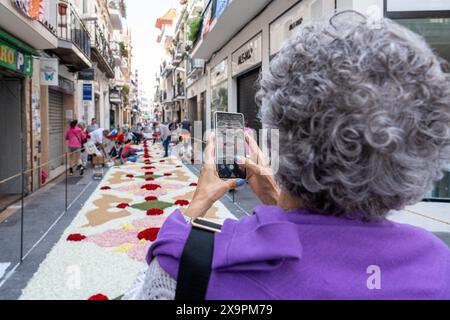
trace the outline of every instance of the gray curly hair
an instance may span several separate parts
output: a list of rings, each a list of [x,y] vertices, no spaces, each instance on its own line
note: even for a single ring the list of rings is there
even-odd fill
[[[343,216],[365,220],[377,220],[385,217],[390,210],[398,210],[420,201],[436,181],[443,177],[443,169],[450,158],[450,79],[444,71],[444,61],[437,56],[420,36],[387,19],[381,19],[375,27],[358,13],[339,13],[329,23],[313,24],[306,27],[295,37],[287,41],[261,78],[257,101],[260,106],[260,116],[265,127],[279,129],[281,143],[280,154],[280,166],[276,177],[281,186],[293,195],[300,197],[305,207],[326,215]]]

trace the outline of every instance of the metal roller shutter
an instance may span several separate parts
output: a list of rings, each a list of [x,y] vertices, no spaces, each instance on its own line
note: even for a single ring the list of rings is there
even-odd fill
[[[63,98],[63,93],[58,91],[50,90],[49,93],[49,110],[48,114],[49,120],[49,161],[51,161],[50,166],[51,170],[52,170],[64,164],[64,157],[60,157],[64,154],[64,135]]]
[[[262,127],[260,122],[257,116],[259,111],[255,100],[255,96],[257,91],[257,82],[260,74],[261,68],[257,68],[237,78],[238,96],[238,112],[243,113],[248,124],[248,126],[255,130],[259,131]]]

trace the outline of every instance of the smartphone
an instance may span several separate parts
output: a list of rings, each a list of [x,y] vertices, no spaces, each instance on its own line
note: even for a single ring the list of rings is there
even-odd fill
[[[236,113],[216,112],[214,115],[216,142],[215,148],[216,152],[216,166],[218,174],[221,179],[246,179],[247,171],[236,162],[236,156],[242,157],[240,158],[245,160],[245,122],[244,115],[240,113]]]

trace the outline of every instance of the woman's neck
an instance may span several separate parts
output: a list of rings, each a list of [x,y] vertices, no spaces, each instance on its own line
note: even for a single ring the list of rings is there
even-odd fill
[[[286,211],[289,211],[303,207],[302,206],[302,202],[300,198],[299,197],[291,196],[287,191],[283,189],[278,200],[278,201],[277,205]]]

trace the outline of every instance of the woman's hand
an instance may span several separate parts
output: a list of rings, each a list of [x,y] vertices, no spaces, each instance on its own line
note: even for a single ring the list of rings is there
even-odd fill
[[[208,210],[212,207],[214,203],[224,196],[227,192],[245,184],[245,180],[241,179],[231,180],[224,180],[220,179],[216,170],[215,156],[214,135],[210,136],[205,152],[205,164],[201,172],[197,188],[192,201],[185,214],[193,218],[196,218],[205,216]]]
[[[264,205],[277,205],[281,191],[275,180],[273,172],[269,166],[269,162],[258,146],[256,141],[246,132],[245,137],[246,141],[249,146],[251,154],[250,158],[242,159],[236,159],[239,165],[247,170],[247,180],[252,190]]]

